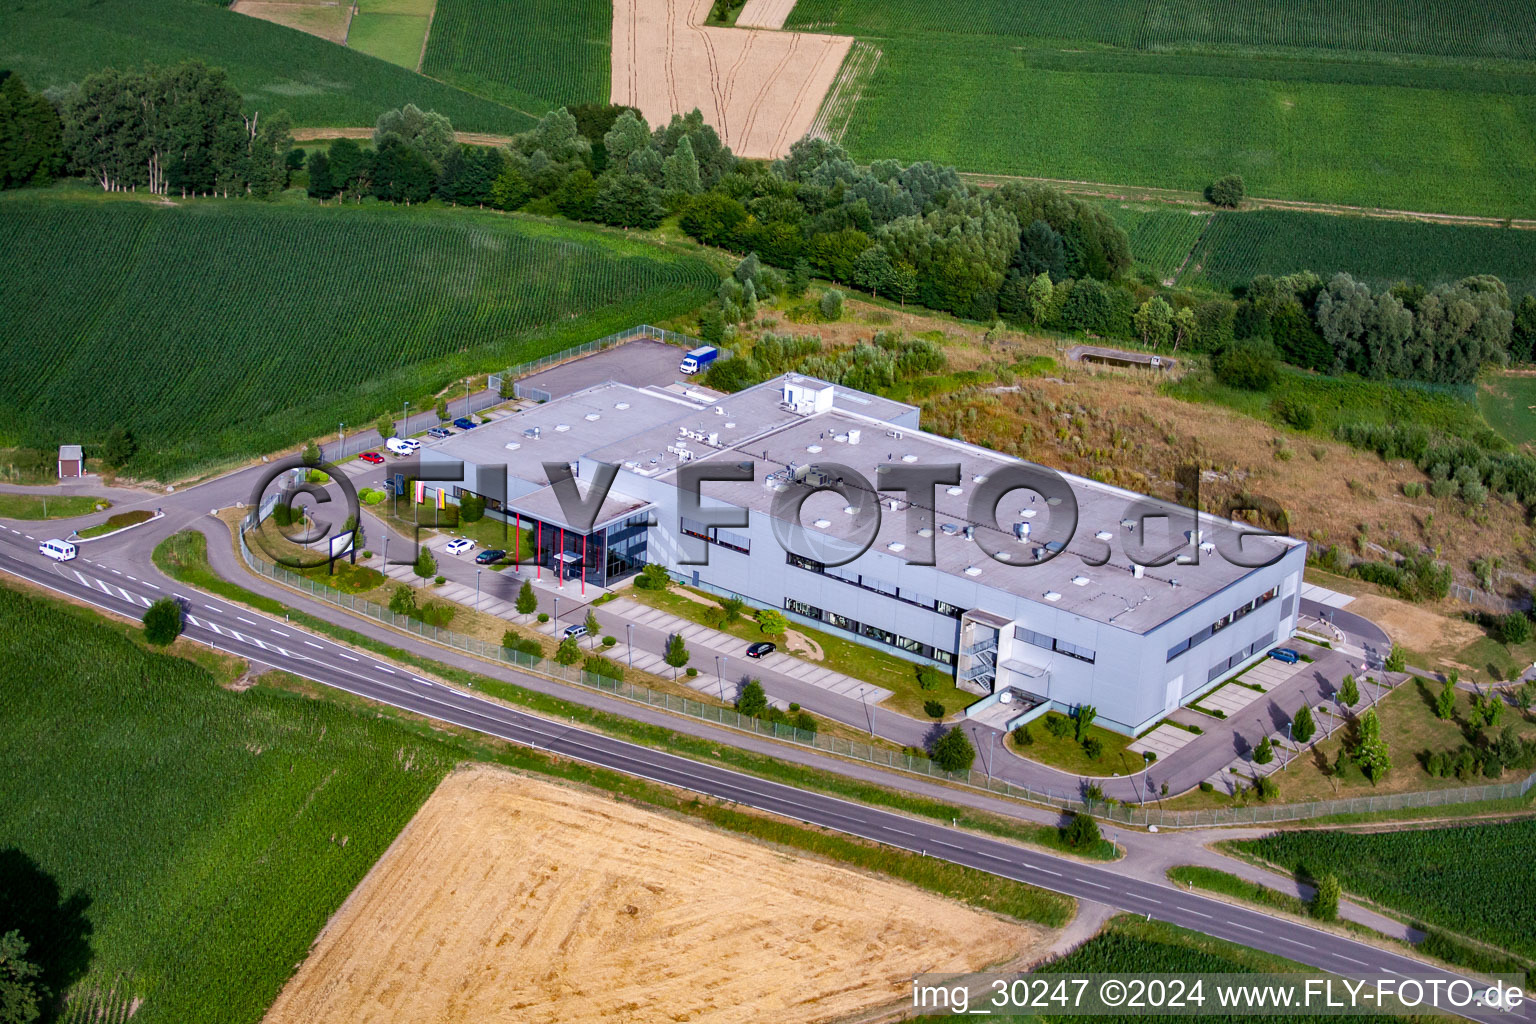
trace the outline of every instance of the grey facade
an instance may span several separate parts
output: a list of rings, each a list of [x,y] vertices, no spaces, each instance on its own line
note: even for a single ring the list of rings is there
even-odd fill
[[[517,413],[424,449],[423,462],[463,468],[464,480],[441,485],[486,496],[491,511],[537,532],[533,560],[566,578],[608,587],[648,562],[665,564],[679,579],[787,612],[791,619],[956,670],[958,684],[980,695],[1008,694],[1024,708],[1096,706],[1101,724],[1128,733],[1141,732],[1294,633],[1305,544],[1162,503],[1085,479],[1060,475],[1042,484],[1029,463],[919,430],[917,408],[792,375],[728,396],[690,387],[638,389],[612,381]],[[618,468],[600,508],[563,508],[544,465],[570,466],[583,494],[605,465]],[[699,510],[681,505],[678,479],[701,468],[751,476],[703,483]],[[903,470],[947,466],[948,480],[907,491],[892,485]]]

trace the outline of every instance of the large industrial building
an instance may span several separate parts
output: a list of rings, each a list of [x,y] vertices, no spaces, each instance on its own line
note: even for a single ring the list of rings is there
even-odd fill
[[[1096,706],[1099,724],[1128,733],[1143,731],[1293,635],[1306,546],[1289,538],[1252,535],[1250,527],[1177,508],[1091,480],[1063,475],[1034,489],[1001,488],[1040,469],[1007,456],[920,430],[918,408],[805,377],[788,375],[729,396],[686,385],[639,388],[611,381],[519,411],[424,448],[422,461],[462,480],[440,484],[455,499],[468,490],[486,498],[488,511],[531,532],[533,549],[516,555],[571,584],[608,587],[655,561],[689,584],[784,611],[790,619],[953,669],[960,686],[1019,707],[1012,726],[1050,707]],[[579,511],[560,501],[545,464],[569,466],[584,496],[604,465],[618,468],[600,508]],[[944,483],[906,490],[886,487],[894,470],[958,466]],[[678,480],[695,471],[743,477],[703,482],[700,510],[679,495]],[[972,507],[978,492],[1001,498],[993,517]],[[1077,528],[1066,533],[1075,501]]]

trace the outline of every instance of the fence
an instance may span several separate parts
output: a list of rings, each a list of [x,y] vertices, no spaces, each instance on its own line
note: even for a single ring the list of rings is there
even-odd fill
[[[242,523],[239,533],[240,552],[249,567],[258,574],[329,603],[434,642],[554,680],[579,685],[706,722],[791,743],[854,760],[985,791],[992,794],[1072,810],[1088,810],[1101,818],[1127,824],[1175,827],[1251,824],[1299,820],[1324,816],[1443,805],[1524,796],[1536,778],[1536,773],[1517,783],[1287,805],[1259,805],[1198,811],[1172,811],[1084,800],[1081,795],[1039,790],[992,777],[988,771],[948,772],[937,767],[926,757],[741,715],[732,708],[709,704],[524,653],[418,621],[263,560],[250,549],[244,536],[249,523]]]
[[[515,381],[520,378],[574,358],[595,353],[618,344],[641,338],[651,338],[671,344],[679,344],[689,348],[697,347],[703,343],[694,338],[650,325],[642,324],[606,336],[538,359],[518,364],[488,378],[488,389],[494,393],[500,393],[505,381]]]

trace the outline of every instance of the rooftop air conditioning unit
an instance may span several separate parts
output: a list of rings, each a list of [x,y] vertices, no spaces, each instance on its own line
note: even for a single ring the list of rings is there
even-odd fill
[[[523,432],[524,437],[531,440],[536,440],[540,438],[541,434],[541,427],[537,426],[533,426],[525,429]]]
[[[1031,528],[1031,524],[1026,522],[1021,523],[1014,523],[1013,530],[1016,539],[1023,540],[1029,537]]]
[[[861,431],[857,429],[849,431],[847,435],[847,442],[851,445],[857,445],[860,443],[861,435]]]
[[[1145,572],[1145,567],[1139,563],[1134,563],[1132,567],[1133,577],[1138,579],[1143,577]]]

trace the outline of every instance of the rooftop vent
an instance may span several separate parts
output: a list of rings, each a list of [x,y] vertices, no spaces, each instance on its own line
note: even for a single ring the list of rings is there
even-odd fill
[[[963,529],[963,534],[966,540],[973,540],[975,535],[975,525],[966,525]]]
[[[1204,542],[1200,544],[1200,551],[1207,554],[1213,553],[1215,549],[1214,543],[1210,542]]]
[[[814,521],[814,525],[816,528],[823,529],[830,527],[831,523],[829,520],[822,518]]]
[[[1099,540],[1104,541],[1110,541],[1113,537],[1112,532],[1107,530],[1100,530],[1095,533],[1095,537]]]
[[[533,426],[525,429],[522,434],[526,439],[537,440],[541,435],[541,427],[537,426]]]
[[[987,474],[979,474],[974,476],[973,477],[973,482],[978,484],[985,483],[987,479]]]
[[[893,552],[899,552],[905,549],[905,544],[898,541],[893,541],[886,545],[887,549]]]
[[[1031,519],[1038,514],[1038,509],[1022,509],[1019,514],[1023,519]]]
[[[845,434],[834,434],[833,440],[840,443],[846,443],[848,439],[848,435],[844,433]]]
[[[861,440],[861,431],[857,429],[848,431],[847,440],[850,445],[858,445]]]
[[[807,445],[807,451],[812,454],[819,453],[823,450],[822,446],[817,444]]]
[[[1131,530],[1135,528],[1136,524],[1136,520],[1127,518],[1121,520],[1120,524],[1124,529]]]
[[[567,432],[572,428],[567,424],[562,423],[556,425],[554,429],[558,432]]]
[[[1139,563],[1135,563],[1132,567],[1133,577],[1138,579],[1144,576],[1145,569],[1143,565]]]
[[[1085,586],[1091,581],[1088,577],[1081,575],[1077,575],[1072,578],[1071,582],[1075,585],[1080,586]]]
[[[504,446],[506,450],[518,450],[521,446],[521,444],[517,442],[507,442]]]
[[[946,493],[952,496],[956,496],[963,493],[963,489],[958,486],[951,486],[946,489]]]
[[[842,510],[844,514],[853,515],[857,513],[857,508],[852,505],[846,505]]]
[[[724,410],[722,406],[716,405],[713,409],[714,413],[718,415],[724,415]]]
[[[956,536],[960,531],[960,527],[954,523],[944,523],[939,527],[943,533],[948,536]]]
[[[911,463],[916,462],[918,457],[913,454],[904,454],[900,459],[905,463]]]
[[[736,427],[736,423],[728,420],[725,424],[725,429],[732,429]]]
[[[1169,581],[1171,587],[1176,588],[1181,585],[1180,580],[1176,578],[1171,578]]]
[[[969,565],[964,569],[964,573],[969,576],[977,576],[981,574],[982,570],[978,567],[974,565]]]
[[[1052,591],[1046,591],[1043,595],[1044,600],[1055,603],[1060,600],[1062,595],[1058,592]]]
[[[1031,524],[1027,523],[1017,523],[1013,524],[1013,532],[1016,539],[1021,540],[1027,539],[1030,536]]]
[[[994,557],[1002,561],[1010,561],[1012,557],[1012,553],[1005,551],[999,551]]]
[[[593,412],[585,415],[584,419],[589,422],[594,422],[600,420],[601,417],[599,413]]]
[[[929,527],[922,527],[917,530],[917,536],[927,538],[932,537],[934,533],[933,529]]]
[[[630,404],[626,402],[620,402],[615,405],[615,409],[621,411],[626,410],[630,408]]]

